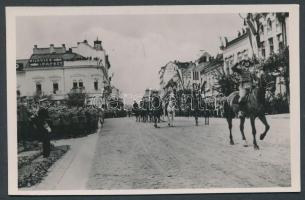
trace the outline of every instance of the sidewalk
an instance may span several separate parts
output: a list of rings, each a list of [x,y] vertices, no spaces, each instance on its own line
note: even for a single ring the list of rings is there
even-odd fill
[[[59,160],[49,169],[48,176],[40,183],[28,189],[31,190],[67,190],[71,189],[76,190],[85,189],[93,159],[95,152],[97,140],[100,130],[98,129],[97,133],[92,134],[85,137],[79,138],[67,139],[56,141],[52,141],[55,146],[64,145],[70,145],[70,150]]]

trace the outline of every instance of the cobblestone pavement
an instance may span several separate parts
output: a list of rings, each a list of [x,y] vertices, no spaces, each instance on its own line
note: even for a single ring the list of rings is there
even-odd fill
[[[167,127],[167,123],[161,123],[159,128],[154,128],[152,123],[136,123],[134,118],[126,118],[106,119],[105,125],[99,134],[87,184],[87,189],[146,189],[179,188],[208,188],[215,187],[219,188],[250,187],[259,187],[290,186],[290,148],[289,115],[276,115],[267,117],[271,127],[270,131],[263,142],[257,139],[261,149],[257,152],[252,147],[252,137],[249,119],[245,125],[245,133],[250,147],[244,147],[242,142],[237,119],[233,123],[233,134],[235,141],[235,145],[230,145],[228,129],[225,119],[210,118],[210,125],[203,125],[204,119],[200,118],[200,125],[195,127],[193,118],[176,118],[175,127]],[[257,120],[257,128],[258,136],[263,130],[263,125]]]

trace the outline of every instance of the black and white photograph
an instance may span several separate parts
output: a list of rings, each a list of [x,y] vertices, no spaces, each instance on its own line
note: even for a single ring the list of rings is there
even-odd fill
[[[300,192],[299,51],[299,11],[297,5],[241,5],[207,6],[183,6],[69,7],[6,7],[7,39],[8,143],[9,195],[72,195],[145,194],[220,193],[267,192]]]

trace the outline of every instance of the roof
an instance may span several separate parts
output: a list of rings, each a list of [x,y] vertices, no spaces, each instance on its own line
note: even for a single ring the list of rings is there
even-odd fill
[[[51,59],[60,58],[65,61],[69,61],[76,60],[84,59],[86,58],[78,54],[70,52],[65,52],[67,53],[57,53],[41,54],[32,54],[31,59],[30,57],[31,61],[33,59]]]
[[[205,65],[204,65],[200,71],[201,72],[203,73],[211,71],[221,66],[222,66],[223,62],[223,54],[218,54],[215,59],[213,59],[208,63]]]
[[[208,62],[206,60],[212,56],[207,52],[205,50],[202,54],[196,61],[199,63]]]
[[[247,32],[234,39],[228,42],[227,41],[226,47],[223,48],[226,49],[231,46],[248,37],[248,33]]]
[[[56,53],[64,53],[66,50],[65,46],[55,47],[54,46],[52,43],[50,47],[37,47],[37,45],[34,46],[33,53],[38,54],[44,54],[51,53],[51,51],[55,52]]]
[[[175,64],[179,67],[178,68],[182,69],[186,69],[189,68],[192,63],[193,62],[185,62],[175,61],[174,64]]]
[[[27,66],[29,59],[17,59],[16,62],[16,69],[17,71],[21,71]]]
[[[206,62],[205,63],[201,63],[197,65],[197,67],[196,71],[201,71],[210,63]]]

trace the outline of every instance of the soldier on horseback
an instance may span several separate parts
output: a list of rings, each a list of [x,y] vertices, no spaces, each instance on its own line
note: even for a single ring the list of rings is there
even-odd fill
[[[239,108],[238,118],[239,117],[244,117],[245,115],[245,101],[246,97],[253,85],[253,73],[251,72],[253,64],[251,60],[243,60],[237,63],[232,67],[232,71],[238,74],[240,79],[239,84],[239,99],[238,101],[240,110]]]
[[[151,106],[152,118],[154,123],[154,127],[156,128],[160,128],[157,125],[159,117],[161,113],[160,112],[162,109],[161,105],[160,96],[159,97],[158,93],[154,92],[151,97]]]
[[[135,101],[134,102],[132,108],[132,110],[136,117],[136,121],[138,121],[138,117],[139,113],[138,111],[139,107],[138,103]]]

